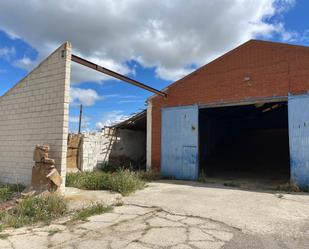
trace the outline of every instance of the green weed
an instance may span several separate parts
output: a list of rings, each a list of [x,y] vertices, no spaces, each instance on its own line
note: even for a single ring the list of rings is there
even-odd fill
[[[75,221],[79,220],[83,221],[87,221],[87,219],[91,216],[100,214],[112,211],[114,209],[110,206],[106,206],[100,203],[95,203],[90,206],[77,211],[74,215],[71,221]]]
[[[39,222],[43,222],[49,224],[51,220],[60,217],[64,215],[67,209],[67,203],[63,198],[53,194],[52,195],[37,197],[30,197],[23,200],[10,210],[6,211],[2,211],[0,214],[0,223],[2,224],[3,228],[10,227],[18,228],[27,225],[33,224]]]
[[[128,170],[119,170],[113,173],[109,172],[104,172],[100,171],[88,172],[68,173],[66,179],[66,185],[70,187],[74,187],[82,189],[91,190],[109,190],[113,191],[118,192],[125,196],[139,189],[142,189],[145,185],[145,181],[141,180],[137,173],[132,172]]]
[[[12,197],[14,193],[18,193],[22,191],[24,188],[24,186],[17,184],[4,184],[0,183],[0,202],[4,202],[10,200]]]
[[[3,187],[1,188],[0,189],[0,202],[4,202],[9,200],[9,198],[10,200],[14,192],[8,187]]]
[[[52,229],[48,231],[48,236],[52,236],[61,231],[58,229]]]

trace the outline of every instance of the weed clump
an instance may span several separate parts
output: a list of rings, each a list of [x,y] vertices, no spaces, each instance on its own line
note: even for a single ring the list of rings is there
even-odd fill
[[[4,202],[10,200],[14,192],[13,192],[11,188],[7,187],[1,187],[0,190],[0,202]]]
[[[83,221],[87,221],[87,219],[91,216],[101,214],[112,211],[113,210],[112,206],[106,206],[100,203],[95,203],[90,206],[77,211],[74,215],[71,221],[75,221],[79,220]]]
[[[67,204],[65,200],[57,195],[51,194],[52,195],[45,196],[31,197],[24,199],[14,207],[9,210],[0,212],[0,223],[2,224],[2,228],[11,227],[18,228],[27,225],[33,224],[38,222],[42,222],[48,224],[54,219],[63,216],[67,210]]]
[[[70,187],[74,187],[82,189],[91,190],[109,190],[113,191],[118,192],[125,196],[138,190],[144,188],[145,182],[139,177],[137,173],[132,172],[128,170],[119,170],[113,173],[109,172],[104,172],[100,171],[88,172],[68,173],[66,179],[66,185]]]
[[[11,199],[15,193],[17,193],[21,192],[24,188],[24,186],[17,184],[1,184],[0,182],[0,203],[3,202],[5,202]]]

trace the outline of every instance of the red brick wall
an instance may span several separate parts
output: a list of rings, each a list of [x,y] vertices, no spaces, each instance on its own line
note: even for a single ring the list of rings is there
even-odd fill
[[[159,96],[157,96],[151,99],[153,105],[152,114],[152,168],[159,170],[160,166],[161,120],[161,108],[184,105],[200,104],[208,104],[224,102],[239,102],[247,99],[264,98],[270,98],[274,96],[287,96],[289,92],[296,93],[309,90],[309,47],[296,46],[269,42],[258,41],[252,40],[231,51],[173,84],[167,88],[168,97],[165,99]],[[252,79],[248,82],[243,80],[247,75]]]

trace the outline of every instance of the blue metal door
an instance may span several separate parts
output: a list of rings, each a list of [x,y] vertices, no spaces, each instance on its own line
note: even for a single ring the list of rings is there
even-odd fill
[[[291,180],[297,185],[302,188],[306,188],[309,187],[309,94],[304,94],[306,95],[289,96],[288,103],[289,127],[290,156],[291,172]]]
[[[185,107],[165,108],[162,109],[161,143],[161,172],[163,176],[172,176],[178,179],[196,180],[198,176],[198,106],[183,106]]]

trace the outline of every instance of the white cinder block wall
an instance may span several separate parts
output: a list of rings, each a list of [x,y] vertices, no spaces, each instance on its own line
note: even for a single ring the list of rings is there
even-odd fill
[[[69,95],[70,79],[71,47],[70,43],[66,42],[54,52],[36,68],[4,95],[0,99],[0,182],[29,184],[31,181],[31,174],[34,163],[32,157],[34,148],[36,144],[46,144],[50,145],[50,157],[56,159],[56,167],[60,171],[63,178],[63,187],[65,178],[68,129],[68,117]]]
[[[108,159],[109,154],[108,147],[110,143],[110,137],[106,136],[103,132],[98,132],[96,133],[86,133],[83,135],[82,144],[82,151],[81,170],[84,171],[93,171],[100,164],[107,161]]]
[[[124,129],[118,129],[115,136],[111,135],[107,132],[86,133],[83,135],[81,157],[82,157],[81,164],[81,171],[92,171],[103,163],[109,162],[109,156],[118,157],[125,156],[135,161],[141,160],[146,157],[146,133],[142,131],[136,131]]]

